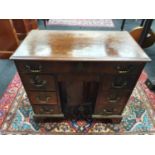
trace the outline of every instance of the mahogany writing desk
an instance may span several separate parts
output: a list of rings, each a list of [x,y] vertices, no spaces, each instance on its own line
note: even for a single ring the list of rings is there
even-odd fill
[[[58,31],[32,30],[12,56],[11,59],[14,60],[29,100],[33,108],[35,118],[39,120],[48,118],[51,120],[55,118],[80,119],[89,119],[93,118],[96,119],[111,120],[114,122],[120,122],[123,110],[124,109],[136,83],[146,62],[151,61],[148,57],[133,39],[128,32],[106,31],[107,32],[99,31]]]

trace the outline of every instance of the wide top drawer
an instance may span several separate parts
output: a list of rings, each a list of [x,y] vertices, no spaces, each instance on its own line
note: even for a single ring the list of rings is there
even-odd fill
[[[143,68],[144,67],[144,63],[132,62],[91,62],[63,62],[41,61],[15,61],[17,67],[19,71],[19,72],[24,73],[75,73],[73,72],[79,73],[77,72],[84,73],[99,73],[125,74],[139,74]]]

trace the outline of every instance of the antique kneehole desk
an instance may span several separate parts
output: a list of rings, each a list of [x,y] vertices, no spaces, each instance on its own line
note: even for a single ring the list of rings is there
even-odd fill
[[[149,58],[132,38],[128,32],[110,31],[56,31],[36,30],[32,30],[11,57],[11,58],[15,63],[22,82],[34,112],[34,118],[38,120],[69,119],[96,119],[109,120],[115,123],[119,123],[122,117],[122,113],[142,71],[146,62],[150,61]]]

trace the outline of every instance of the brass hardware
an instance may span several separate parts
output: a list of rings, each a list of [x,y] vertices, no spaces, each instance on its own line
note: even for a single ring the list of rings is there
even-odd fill
[[[39,76],[34,76],[30,81],[30,83],[36,87],[40,88],[41,87],[45,86],[47,83],[47,81],[45,80],[41,80]]]
[[[31,83],[36,87],[41,87],[45,86],[47,82],[44,80],[43,79],[42,83]]]
[[[112,94],[112,95],[108,97],[108,102],[113,103],[117,103],[120,99],[120,97],[115,94]]]
[[[112,113],[116,111],[116,109],[112,109],[114,108],[110,109],[103,109],[103,113],[106,114],[110,114],[108,115],[112,114],[114,114]]]
[[[42,68],[42,66],[41,65],[35,66],[25,65],[26,70],[29,72],[33,73],[37,73],[41,72]]]
[[[46,96],[45,95],[44,100],[42,96],[37,96],[36,99],[39,103],[44,104],[48,103],[48,102],[51,97],[52,96]]]
[[[40,112],[43,113],[52,113],[54,110],[53,109],[48,107],[49,106],[43,106],[40,108]]]
[[[115,77],[113,82],[112,83],[112,88],[120,89],[125,87],[125,85],[126,87],[128,83],[127,80],[122,77]]]
[[[120,89],[125,87],[127,84],[127,82],[125,81],[120,84],[116,84],[115,82],[112,82],[112,88]]]
[[[119,64],[116,68],[119,74],[126,74],[130,72],[132,68],[131,64],[130,66],[120,66]]]

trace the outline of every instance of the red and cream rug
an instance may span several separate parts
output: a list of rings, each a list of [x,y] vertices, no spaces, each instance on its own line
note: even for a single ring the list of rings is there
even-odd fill
[[[82,121],[78,121],[72,120],[73,121],[66,120],[61,122],[43,123],[36,123],[33,119],[33,112],[26,94],[21,82],[18,74],[16,74],[12,81],[9,85],[6,91],[0,100],[0,134],[155,134],[155,94],[148,89],[144,83],[147,77],[147,75],[143,72],[133,92],[123,113],[123,118],[120,124],[105,124],[101,122],[89,121],[90,122]]]
[[[51,20],[47,21],[46,25],[49,26],[71,26],[86,27],[110,27],[110,28],[114,27],[114,23],[113,23],[112,19],[49,19]]]

